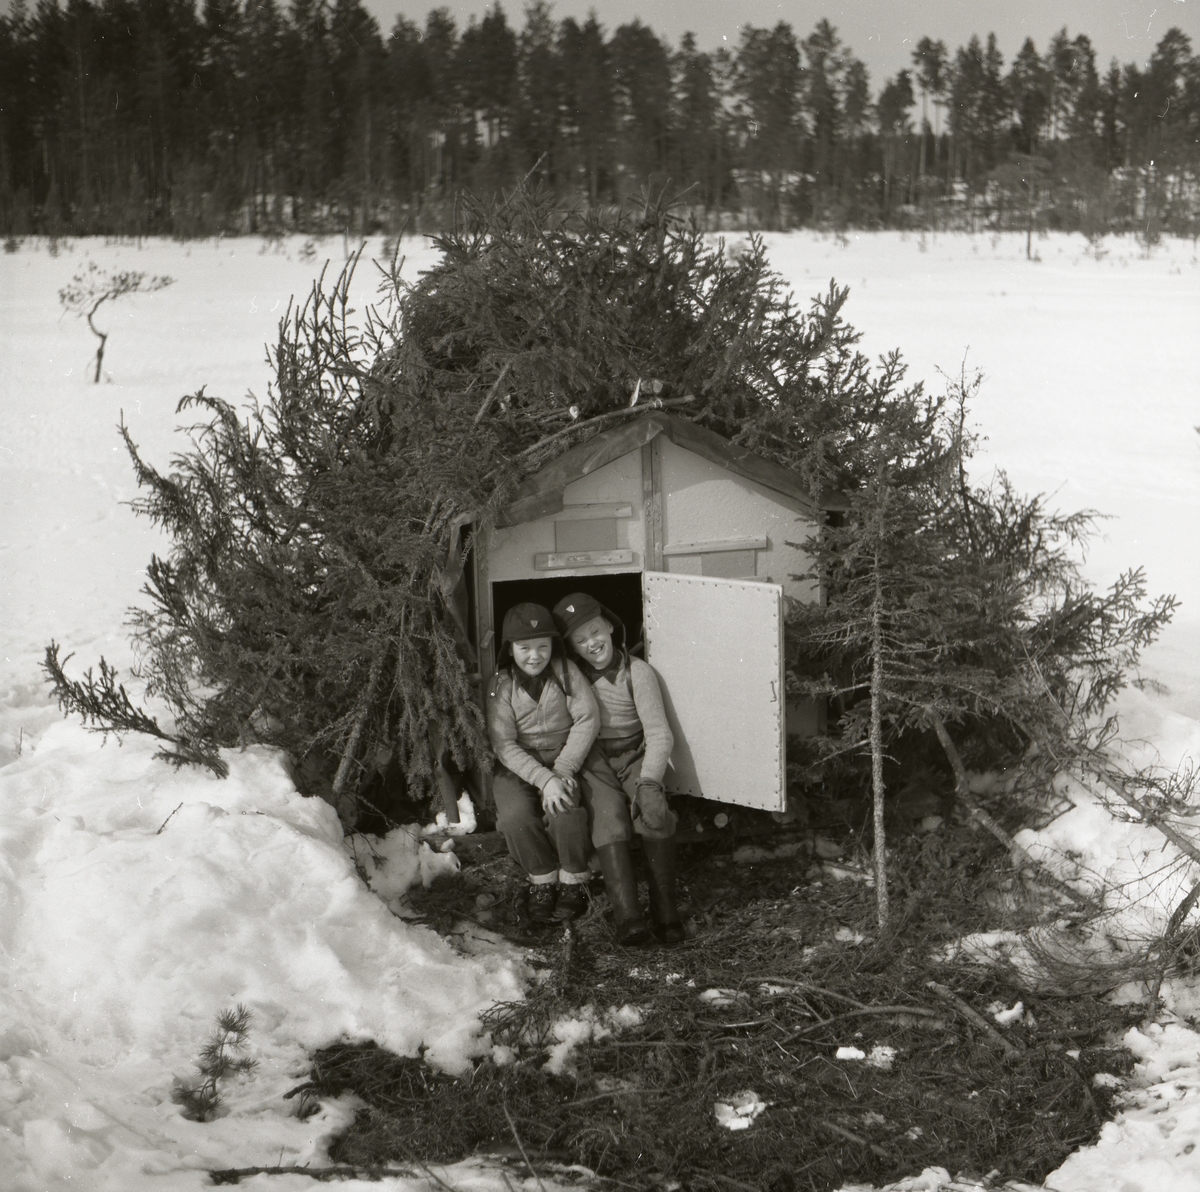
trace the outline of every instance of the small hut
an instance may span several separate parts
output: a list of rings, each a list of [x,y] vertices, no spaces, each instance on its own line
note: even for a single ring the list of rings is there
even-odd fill
[[[785,698],[783,644],[784,599],[817,602],[820,588],[810,577],[805,542],[817,529],[820,512],[797,475],[687,420],[658,409],[610,429],[567,451],[524,480],[487,541],[477,542],[468,566],[470,628],[484,685],[494,670],[498,630],[509,607],[525,600],[551,606],[571,590],[585,589],[618,614],[660,677],[676,742],[666,783],[669,792],[771,811],[787,810],[785,736],[817,732],[819,715],[813,703],[788,703]]]

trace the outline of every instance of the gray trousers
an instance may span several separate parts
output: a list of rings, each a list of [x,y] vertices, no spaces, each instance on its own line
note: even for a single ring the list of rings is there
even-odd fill
[[[547,813],[543,810],[540,791],[497,762],[494,773],[492,793],[497,812],[497,827],[507,842],[509,853],[526,872],[537,879],[556,873],[586,876],[589,870],[588,859],[592,849],[591,821],[619,822],[621,815],[629,823],[625,798],[607,764],[593,748],[578,775],[580,804],[563,813]],[[560,749],[529,751],[544,765],[552,767]]]
[[[637,791],[637,783],[641,773],[641,762],[645,751],[644,736],[640,733],[633,737],[618,739],[598,740],[595,747],[602,755],[609,769],[622,789],[627,803],[622,809],[625,824],[630,823],[630,809],[634,802]],[[674,836],[677,826],[677,818],[674,812],[668,812],[668,821],[661,830],[649,829],[636,814],[632,820],[632,831],[638,835],[650,839],[666,839]],[[598,819],[593,826],[593,842],[598,847],[618,839],[630,840],[628,832],[623,836],[612,836],[608,839],[599,839],[602,827]]]

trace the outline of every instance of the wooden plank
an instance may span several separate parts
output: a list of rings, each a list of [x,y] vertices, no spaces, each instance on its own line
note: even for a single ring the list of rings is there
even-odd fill
[[[611,550],[609,551],[594,551],[571,553],[537,553],[534,557],[534,569],[540,571],[623,565],[633,565],[633,550]]]
[[[660,445],[655,439],[642,446],[643,519],[646,547],[646,570],[659,571],[664,570],[663,553],[663,512]]]
[[[482,681],[480,695],[484,699],[484,690],[494,670],[495,651],[494,646],[493,597],[489,576],[488,556],[485,543],[479,542],[472,551],[475,573],[476,612],[478,641],[479,669]]]
[[[796,500],[807,513],[814,516],[817,512],[817,504],[809,494],[807,487],[799,475],[724,438],[714,432],[685,419],[663,414],[664,430],[675,444],[771,490]]]
[[[593,503],[563,504],[562,509],[552,514],[554,521],[610,518],[630,518],[633,514],[632,504],[625,502],[609,502],[607,503]]]
[[[664,545],[661,550],[666,557],[727,551],[762,550],[768,549],[768,540],[765,536],[757,537],[734,538]]]

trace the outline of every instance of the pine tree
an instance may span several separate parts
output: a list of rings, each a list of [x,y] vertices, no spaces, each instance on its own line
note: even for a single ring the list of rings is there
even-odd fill
[[[1176,607],[1172,596],[1149,600],[1141,572],[1122,574],[1107,592],[1097,593],[1082,579],[1078,557],[1095,518],[1087,512],[1063,516],[1047,511],[1043,497],[1021,498],[1002,475],[988,488],[971,487],[966,473],[973,443],[965,428],[968,405],[980,382],[958,379],[943,402],[896,401],[871,441],[871,468],[855,491],[844,523],[825,528],[816,546],[817,569],[829,589],[828,606],[795,608],[789,628],[797,649],[791,682],[796,693],[829,696],[838,714],[830,736],[814,742],[824,766],[841,757],[866,755],[870,760],[878,918],[883,929],[888,919],[885,837],[886,771],[896,772],[933,742],[943,751],[959,802],[975,813],[966,785],[965,756],[982,767],[1018,762],[1033,750],[1050,766],[1066,756],[1076,761],[1090,750],[1090,727],[1129,680],[1143,648],[1155,639]]]

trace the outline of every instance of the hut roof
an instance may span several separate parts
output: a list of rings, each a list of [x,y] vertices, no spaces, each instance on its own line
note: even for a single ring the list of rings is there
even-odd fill
[[[797,501],[809,513],[815,515],[820,507],[830,507],[838,503],[814,500],[798,474],[735,444],[718,434],[689,421],[658,409],[594,436],[563,453],[524,480],[496,521],[499,526],[515,526],[562,510],[565,487],[664,434],[671,442],[740,476]]]

